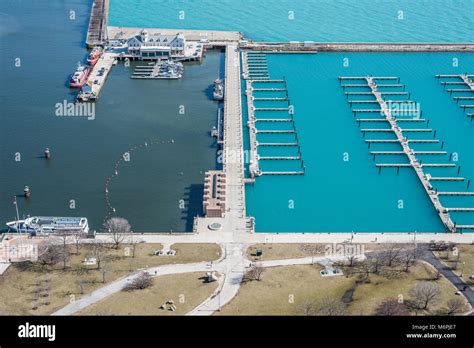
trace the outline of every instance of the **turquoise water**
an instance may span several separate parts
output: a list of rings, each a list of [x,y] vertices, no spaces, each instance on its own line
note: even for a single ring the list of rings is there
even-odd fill
[[[474,1],[468,0],[257,0],[111,0],[110,25],[119,26],[225,30],[239,31],[254,40],[280,41],[296,40],[331,41],[448,41],[471,41],[474,36]]]
[[[444,150],[458,153],[458,163],[461,167],[461,176],[471,179],[470,191],[474,189],[474,123],[468,119],[435,78],[435,74],[461,73],[474,70],[474,54],[350,54],[325,53],[312,55],[271,54],[267,56],[271,79],[286,78],[291,103],[295,111],[294,118],[306,172],[305,176],[260,176],[254,185],[247,185],[246,192],[248,214],[256,217],[257,232],[366,231],[372,232],[409,231],[428,232],[443,231],[443,227],[414,171],[408,168],[401,168],[398,176],[396,169],[384,168],[379,176],[376,163],[407,163],[405,156],[378,156],[374,163],[370,150],[401,150],[397,144],[372,145],[369,150],[338,81],[337,76],[363,76],[368,75],[399,76],[413,100],[419,102],[425,118],[430,120],[429,127],[437,131],[436,138],[444,142]],[[474,207],[474,197],[442,197],[442,203],[448,207]],[[466,182],[443,182],[435,185],[441,191],[462,191],[466,189]],[[453,220],[459,224],[474,224],[474,213],[452,213]],[[457,176],[457,169],[426,168],[425,172],[438,176]],[[419,156],[426,163],[444,163],[449,161],[449,155]],[[295,170],[293,161],[278,161],[271,168],[277,170]],[[414,150],[440,150],[441,144],[413,144]],[[282,155],[281,148],[265,148],[258,148],[262,155]],[[394,138],[391,133],[366,134],[366,139],[385,139]],[[433,139],[433,134],[413,133],[412,139]],[[460,66],[454,69],[451,64],[453,56],[459,58]],[[365,124],[364,128],[387,128],[382,124]],[[271,135],[273,141],[284,141],[281,135]],[[285,149],[287,155],[295,155],[294,147]],[[412,124],[405,124],[404,128],[421,128]],[[349,58],[349,67],[342,66],[345,58]],[[280,112],[269,112],[263,116],[276,115]],[[346,152],[349,157],[348,161],[342,160]],[[363,113],[365,119],[375,116]],[[264,169],[268,169],[268,160],[264,162]],[[403,208],[399,208],[402,199]]]

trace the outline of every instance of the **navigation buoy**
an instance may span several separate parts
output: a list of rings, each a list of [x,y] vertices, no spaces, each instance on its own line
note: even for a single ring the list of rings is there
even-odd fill
[[[48,148],[46,148],[44,152],[44,155],[46,159],[49,159],[51,156],[50,149]]]
[[[29,196],[30,198],[31,193],[29,187],[30,186],[25,186],[24,189],[23,194],[24,192],[24,197],[28,198]]]

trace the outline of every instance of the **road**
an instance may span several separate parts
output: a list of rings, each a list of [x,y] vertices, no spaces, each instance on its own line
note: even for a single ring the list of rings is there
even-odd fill
[[[448,267],[437,258],[429,249],[427,244],[419,244],[417,248],[417,258],[418,258],[429,263],[434,267],[447,279],[462,293],[473,308],[474,308],[474,291],[458,276]],[[473,313],[470,314],[473,315]]]

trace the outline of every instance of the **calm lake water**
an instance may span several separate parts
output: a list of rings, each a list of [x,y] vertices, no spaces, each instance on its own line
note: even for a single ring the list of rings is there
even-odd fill
[[[470,0],[293,0],[201,0],[194,1],[183,0],[111,0],[110,25],[121,26],[201,29],[241,31],[245,36],[255,40],[280,41],[298,40],[327,41],[387,41],[391,42],[402,41],[471,41],[474,36],[474,2]]]
[[[123,162],[109,188],[110,200],[118,215],[128,219],[135,231],[177,231],[192,230],[192,218],[201,212],[204,171],[216,167],[216,148],[209,132],[216,121],[217,105],[211,98],[211,84],[223,71],[223,53],[210,50],[202,64],[186,64],[184,78],[177,81],[142,81],[129,79],[133,70],[120,64],[112,69],[96,105],[94,121],[83,117],[55,117],[55,104],[74,101],[75,92],[67,87],[68,76],[85,57],[84,38],[87,28],[90,2],[57,0],[44,2],[30,1],[2,1],[2,48],[0,70],[1,81],[9,81],[0,85],[2,123],[0,143],[0,223],[13,220],[15,215],[13,196],[22,193],[24,185],[30,185],[32,195],[29,200],[18,198],[20,215],[87,216],[92,229],[100,230],[104,217],[108,212],[105,200],[105,182],[114,172],[116,163],[124,153],[137,146],[131,154],[130,162]],[[51,149],[52,159],[47,161],[41,157],[46,146]],[[75,21],[68,18],[72,8],[76,14]],[[16,57],[21,58],[21,67],[14,66]],[[21,154],[21,161],[15,161],[15,153]],[[70,209],[72,199],[76,209]],[[179,113],[184,106],[184,114]]]

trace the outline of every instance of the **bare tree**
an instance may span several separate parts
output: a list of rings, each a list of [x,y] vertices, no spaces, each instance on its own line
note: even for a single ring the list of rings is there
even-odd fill
[[[80,294],[84,294],[84,280],[79,276],[77,276],[76,280],[76,284],[77,284],[79,288]]]
[[[62,247],[59,251],[59,257],[61,262],[63,262],[63,269],[64,271],[67,267],[67,262],[69,261],[70,257],[70,253],[67,247],[66,248]]]
[[[391,267],[392,267],[398,264],[400,260],[403,250],[398,244],[394,243],[387,243],[382,246],[383,250],[379,253],[386,266]]]
[[[107,263],[106,263],[102,265],[101,271],[102,279],[102,283],[105,283],[106,281],[106,275],[108,271]]]
[[[92,256],[96,259],[97,265],[97,269],[101,269],[101,264],[108,255],[108,252],[106,247],[103,242],[96,242],[92,243],[92,248],[91,252]]]
[[[353,267],[357,264],[358,260],[358,255],[353,254],[349,254],[351,255],[346,256],[345,260],[348,267]]]
[[[319,315],[326,316],[342,316],[346,314],[347,310],[347,306],[341,300],[337,300],[332,298],[325,298],[319,302],[317,314]]]
[[[72,237],[75,247],[76,250],[75,253],[77,256],[79,253],[79,251],[81,247],[81,243],[85,236],[85,234],[81,231],[77,231],[73,233],[71,237]]]
[[[411,300],[411,304],[415,309],[422,310],[427,310],[431,306],[436,304],[440,298],[441,292],[440,288],[437,284],[429,282],[421,282],[416,285],[410,290]]]
[[[404,303],[400,303],[396,298],[388,298],[384,300],[377,306],[377,307],[375,311],[375,315],[382,316],[406,316],[410,315],[409,311],[408,311],[406,306]]]
[[[317,304],[313,301],[309,300],[305,300],[299,307],[300,312],[304,315],[307,316],[316,315],[317,313]]]
[[[143,241],[140,239],[135,237],[133,233],[127,238],[127,241],[126,241],[129,246],[131,253],[132,258],[135,258],[136,251],[137,245],[141,243]]]
[[[448,301],[446,306],[445,313],[447,315],[455,315],[461,313],[465,310],[465,306],[464,301],[460,298],[455,298]]]
[[[364,281],[369,281],[370,279],[370,274],[373,273],[373,263],[368,259],[366,259],[360,262],[357,262],[354,271],[354,273],[360,273]]]
[[[68,246],[68,241],[71,240],[71,236],[76,232],[72,230],[57,230],[56,232],[55,230],[55,235],[61,242],[61,249],[59,252],[59,256],[62,263],[63,261],[63,269],[67,269],[67,262],[70,258],[70,254]]]
[[[47,266],[53,266],[62,261],[62,246],[48,242],[49,243],[44,243],[40,245],[40,249],[38,258],[37,262],[43,268]]]
[[[255,280],[260,281],[262,275],[265,270],[261,265],[256,264],[252,264],[250,268],[247,271],[244,278],[246,281],[250,281]]]
[[[368,262],[371,263],[372,269],[372,273],[377,274],[379,274],[381,271],[385,263],[383,258],[379,255],[376,254],[369,258]]]
[[[147,288],[153,285],[153,279],[149,273],[147,272],[141,272],[138,276],[134,278],[132,282],[127,284],[123,289],[123,291],[140,290]]]
[[[403,271],[405,272],[409,272],[410,268],[414,263],[415,261],[415,254],[409,251],[407,249],[403,255],[402,254],[401,261],[403,265]]]
[[[107,231],[111,234],[111,238],[113,243],[113,248],[117,250],[121,243],[125,241],[131,230],[131,227],[129,223],[126,219],[118,217],[113,217],[108,220],[104,223],[104,227],[106,231]]]

